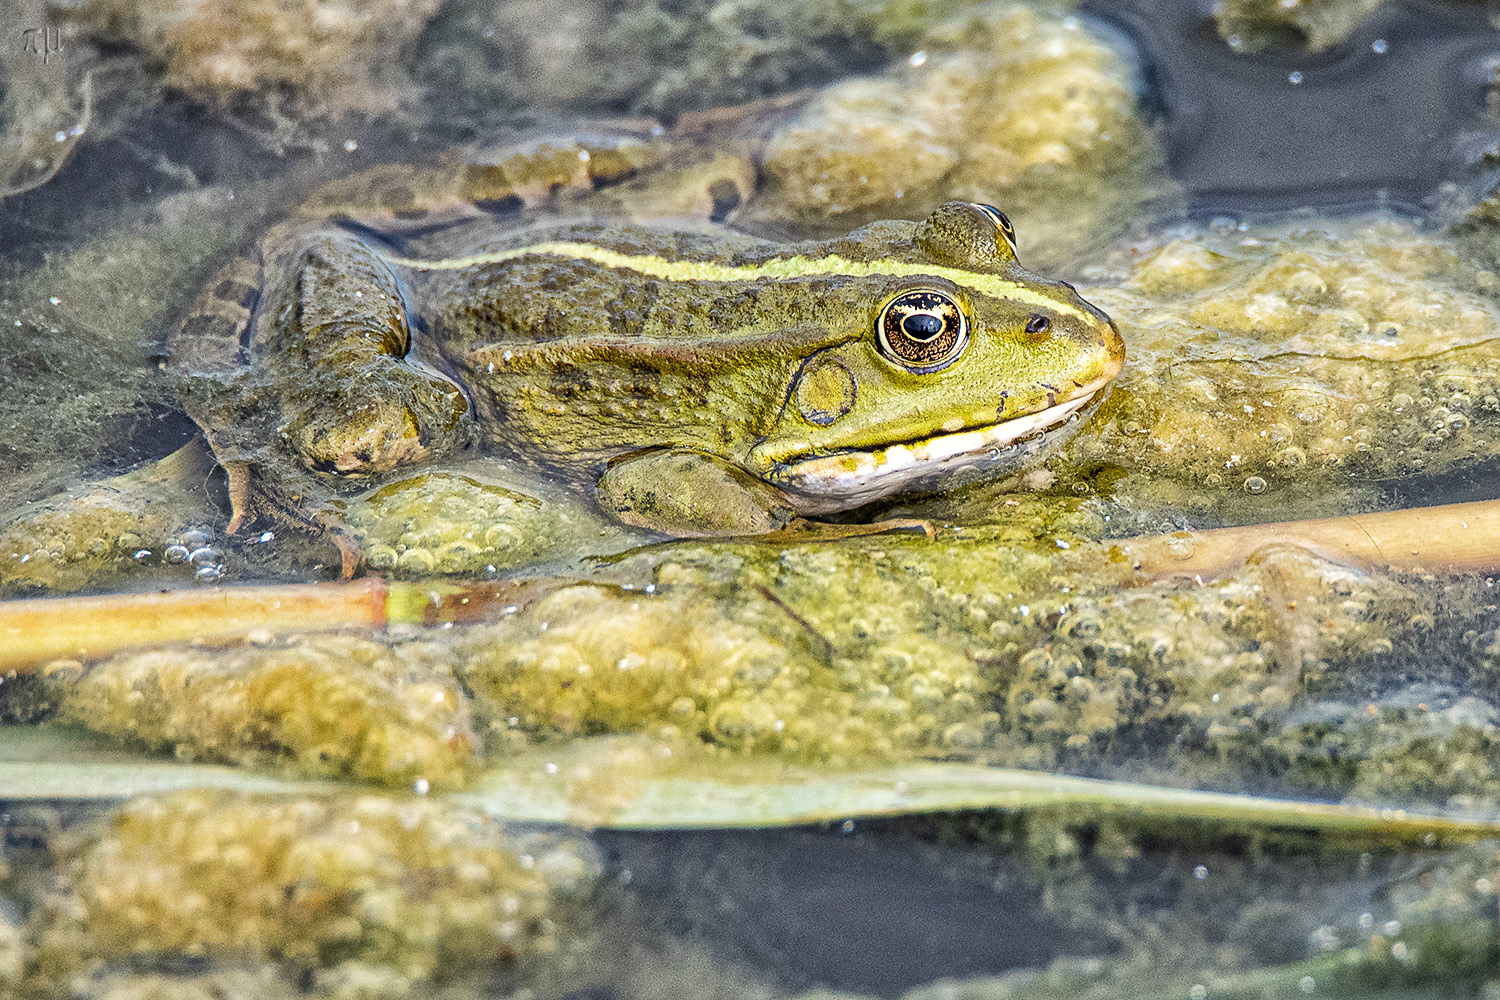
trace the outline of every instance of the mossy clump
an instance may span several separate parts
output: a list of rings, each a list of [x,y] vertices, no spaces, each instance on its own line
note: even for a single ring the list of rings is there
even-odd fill
[[[627,529],[599,517],[584,503],[542,483],[524,482],[513,474],[487,475],[482,461],[457,470],[438,469],[392,483],[346,501],[342,519],[360,547],[362,557],[370,568],[388,575],[422,578],[442,574],[484,578],[504,569],[615,551],[636,538]]]
[[[344,0],[241,0],[234,2],[179,0],[107,0],[68,8],[65,16],[73,31],[106,48],[124,43],[138,50],[161,72],[164,83],[217,110],[231,107],[289,116],[292,120],[350,111],[383,112],[397,107],[402,90],[410,87],[403,59],[441,0],[376,0],[367,3]]]
[[[1367,481],[1439,474],[1494,458],[1500,434],[1500,309],[1492,296],[1496,277],[1463,258],[1452,240],[1395,219],[1370,217],[1314,224],[1212,226],[1164,236],[1097,272],[1084,294],[1112,315],[1124,332],[1131,356],[1109,400],[1049,467],[1066,480],[1108,466],[1123,472],[1108,485],[1113,498],[1125,507],[1172,509],[1200,523],[1254,518],[1262,510],[1281,518],[1345,512],[1352,500],[1368,500]]]
[[[1344,42],[1385,0],[1220,0],[1215,6],[1214,18],[1220,35],[1235,51],[1253,52],[1272,46],[1301,48],[1315,53]]]
[[[766,96],[820,84],[844,74],[877,68],[892,52],[905,56],[930,26],[959,7],[953,0],[822,0],[793,5],[774,0],[733,0],[687,5],[664,0],[627,0],[621,3],[578,2],[563,8],[538,0],[491,2],[448,5],[424,34],[415,71],[417,78],[446,94],[453,113],[470,127],[493,116],[497,108],[535,107],[555,111],[676,115],[693,110],[738,104]]]
[[[99,731],[200,757],[390,783],[460,784],[489,757],[528,745],[610,734],[638,734],[695,750],[838,763],[953,757],[1017,766],[1101,766],[1136,755],[1171,761],[1171,747],[1274,732],[1295,706],[1333,686],[1420,618],[1421,598],[1398,583],[1346,570],[1295,549],[1264,550],[1237,573],[1212,582],[1139,580],[1107,542],[1056,546],[947,538],[937,543],[892,538],[832,546],[682,546],[652,554],[654,583],[646,590],[567,585],[494,623],[424,638],[323,636],[221,650],[185,649],[119,655],[83,671],[64,671],[55,678],[63,717]]]
[[[63,882],[33,913],[27,931],[29,949],[19,984],[29,997],[65,997],[74,982],[124,967],[136,973],[172,971],[183,955],[233,967],[273,965],[291,982],[311,983],[321,995],[342,981],[366,981],[415,992],[441,983],[521,969],[559,948],[572,918],[564,895],[588,883],[594,863],[575,841],[517,843],[485,817],[425,800],[375,797],[288,800],[196,791],[130,802],[107,819],[105,826],[62,851]],[[395,989],[373,995],[406,996]]]
[[[847,80],[819,94],[797,119],[773,135],[762,157],[766,183],[754,214],[843,227],[893,215],[916,219],[950,197],[999,205],[1015,221],[1023,261],[1043,267],[1106,239],[1136,212],[1143,198],[1164,186],[1159,147],[1137,110],[1129,69],[1116,51],[1087,32],[1063,7],[991,3],[974,8],[933,30],[907,64],[879,76]]]
[[[641,732],[676,742],[685,739],[732,752],[775,753],[795,759],[846,760],[899,757],[941,744],[945,729],[981,714],[985,692],[972,663],[950,676],[937,662],[955,658],[916,635],[895,641],[878,663],[829,662],[822,642],[781,609],[753,599],[746,614],[694,587],[658,594],[616,594],[593,587],[575,587],[542,600],[513,621],[472,637],[462,676],[477,697],[477,707],[500,731],[511,728],[538,738]],[[913,677],[914,652],[921,659],[921,674]]]
[[[173,401],[172,387],[155,362],[165,328],[177,306],[193,291],[208,266],[240,233],[244,220],[230,212],[236,206],[223,191],[204,189],[161,208],[159,220],[114,231],[69,252],[52,254],[35,269],[0,271],[0,353],[7,359],[0,371],[0,392],[7,404],[0,412],[0,511],[62,488],[86,469],[117,464],[123,443]]]
[[[60,717],[109,735],[176,752],[180,757],[227,761],[312,776],[350,777],[398,787],[421,781],[435,787],[461,785],[475,764],[468,703],[453,676],[445,650],[425,643],[390,643],[345,636],[307,636],[283,642],[268,634],[252,644],[216,652],[203,649],[178,649],[116,655],[61,683]]]
[[[202,526],[218,520],[219,512],[210,483],[214,484],[212,461],[204,448],[192,444],[159,461],[122,475],[23,506],[6,522],[0,520],[0,595],[36,592],[65,592],[93,588],[127,575],[151,573],[159,577],[216,580],[222,575],[224,552],[213,544],[214,534]]]

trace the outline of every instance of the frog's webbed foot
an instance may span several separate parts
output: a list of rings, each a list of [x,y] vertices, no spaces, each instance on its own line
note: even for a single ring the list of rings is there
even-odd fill
[[[256,476],[252,463],[245,461],[227,461],[222,463],[228,479],[231,518],[225,530],[227,535],[235,535],[241,529],[259,520],[266,519],[313,535],[333,545],[339,553],[342,580],[352,578],[361,560],[359,546],[339,517],[333,510],[315,505],[288,492],[269,489],[264,481]]]

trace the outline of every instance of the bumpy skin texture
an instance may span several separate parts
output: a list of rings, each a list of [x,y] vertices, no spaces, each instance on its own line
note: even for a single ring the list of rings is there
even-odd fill
[[[1123,362],[1123,343],[1107,317],[1066,286],[1025,272],[997,220],[976,206],[949,202],[923,223],[880,222],[833,241],[788,245],[719,234],[588,223],[496,236],[488,223],[456,224],[389,254],[349,229],[290,227],[263,242],[261,273],[270,284],[258,297],[253,285],[226,278],[213,291],[244,315],[200,313],[186,322],[177,357],[188,370],[188,407],[231,474],[238,520],[250,504],[308,513],[317,492],[467,449],[477,434],[489,451],[555,472],[584,492],[605,481],[597,499],[628,523],[689,536],[756,533],[780,527],[794,514],[843,509],[908,485],[900,478],[842,491],[837,472],[819,497],[800,496],[797,464],[813,457],[866,454],[882,465],[883,449],[958,432],[980,431],[1095,392]],[[913,290],[936,290],[962,314],[966,339],[943,365],[916,368],[898,363],[877,331],[884,305]],[[687,483],[682,502],[669,497]]]

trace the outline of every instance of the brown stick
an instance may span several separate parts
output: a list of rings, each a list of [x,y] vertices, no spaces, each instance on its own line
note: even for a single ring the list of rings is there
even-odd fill
[[[0,602],[0,672],[29,672],[38,665],[59,659],[88,659],[135,647],[180,642],[218,643],[239,640],[259,630],[275,633],[336,630],[346,628],[380,629],[397,622],[417,624],[466,624],[491,620],[527,604],[570,582],[564,579],[517,582],[445,583],[387,582],[379,577],[350,582],[210,588],[168,592],[55,598]]]
[[[241,637],[258,627],[274,631],[321,630],[349,627],[383,627],[386,623],[387,585],[377,577],[350,583],[199,589],[159,593],[37,599],[0,603],[0,671],[15,671],[60,658],[88,658],[143,644],[202,641],[212,642]]]

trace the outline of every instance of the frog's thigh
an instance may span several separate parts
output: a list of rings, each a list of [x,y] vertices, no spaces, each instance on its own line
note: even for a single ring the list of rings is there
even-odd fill
[[[663,449],[626,458],[611,465],[596,485],[596,496],[601,506],[625,523],[681,537],[706,537],[762,534],[782,528],[797,515],[783,492],[757,479],[738,466],[711,455],[683,449]]]

